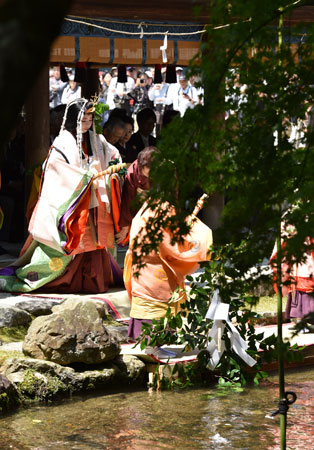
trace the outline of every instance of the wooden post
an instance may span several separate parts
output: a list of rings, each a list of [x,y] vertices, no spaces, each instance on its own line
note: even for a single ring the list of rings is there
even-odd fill
[[[95,69],[87,68],[86,73],[86,83],[82,83],[82,97],[89,99],[95,95],[99,95],[99,80],[98,69]]]
[[[50,143],[50,126],[49,103],[49,69],[47,64],[38,77],[25,103],[25,113],[26,117],[25,128],[25,165],[26,173],[36,164],[43,162],[47,154]],[[25,182],[25,200],[27,202],[33,175],[27,175]]]

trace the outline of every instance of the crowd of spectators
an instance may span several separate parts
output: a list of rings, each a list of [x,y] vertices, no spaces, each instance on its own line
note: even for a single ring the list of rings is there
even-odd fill
[[[146,68],[128,67],[124,75],[124,79],[119,75],[117,66],[111,68],[99,70],[99,92],[100,100],[109,106],[109,112],[105,113],[104,118],[105,123],[108,119],[111,111],[117,108],[126,110],[128,116],[134,119],[139,111],[145,108],[151,108],[155,112],[156,118],[156,126],[153,133],[157,136],[160,131],[164,113],[168,110],[174,110],[179,112],[182,118],[188,108],[193,108],[203,101],[203,89],[199,87],[195,88],[195,76],[188,79],[182,67],[176,67],[176,75],[175,82],[170,83],[166,82],[166,68],[162,68],[160,82],[154,82],[155,78],[154,68],[150,67]],[[81,86],[75,80],[74,72],[71,68],[66,69],[69,82],[62,81],[59,67],[53,67],[50,72],[50,108],[52,109],[61,104],[66,104],[70,101],[81,96]]]
[[[123,74],[118,66],[99,70],[99,84],[98,91],[99,101],[109,106],[108,110],[104,112],[102,124],[104,137],[118,149],[124,162],[131,163],[136,159],[139,152],[149,146],[154,146],[163,125],[168,123],[176,114],[183,117],[187,109],[192,108],[203,102],[203,89],[195,86],[195,77],[187,78],[185,71],[182,67],[176,67],[172,83],[167,82],[166,68],[161,69],[158,82],[152,67],[126,67]],[[50,71],[50,106],[52,127],[57,118],[54,112],[58,110],[64,111],[65,105],[72,100],[82,95],[81,87],[79,83],[75,81],[75,69],[65,68],[68,82],[63,82],[59,67],[53,67]]]

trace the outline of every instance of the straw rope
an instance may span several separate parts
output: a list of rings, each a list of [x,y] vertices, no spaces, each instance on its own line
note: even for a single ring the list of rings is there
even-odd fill
[[[204,205],[205,200],[209,197],[208,196],[205,192],[199,199],[197,202],[192,214],[196,216],[203,207]]]
[[[96,28],[113,33],[137,36],[138,34],[141,38],[145,35],[164,35],[166,31],[150,32],[146,32],[143,30],[143,26],[170,27],[184,27],[199,26],[199,24],[173,24],[171,23],[167,24],[158,23],[158,24],[146,22],[133,22],[110,19],[103,19],[89,18],[78,16],[66,16],[63,20],[70,22],[76,23]],[[217,30],[240,24],[250,22],[252,21],[252,16],[246,19],[216,26],[207,23],[202,30],[190,32],[167,32],[168,36],[182,36],[202,34],[206,32],[205,26],[206,27],[213,30]],[[106,23],[108,22],[112,24],[138,25],[139,31],[137,32],[129,32],[125,30],[118,30],[95,24],[96,21]],[[282,12],[286,11],[290,8],[295,6],[302,2],[302,0],[296,0],[282,8]]]
[[[109,175],[119,172],[122,169],[129,167],[130,164],[126,163],[118,163],[118,164],[110,166],[106,169],[103,171],[96,174],[95,174],[93,178],[95,179],[102,176]]]

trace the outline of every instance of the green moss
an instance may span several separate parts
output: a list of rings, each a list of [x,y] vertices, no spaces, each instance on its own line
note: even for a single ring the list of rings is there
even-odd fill
[[[25,373],[23,382],[18,384],[17,388],[22,398],[25,400],[48,401],[62,394],[68,393],[71,390],[60,379],[51,375],[47,373],[41,377],[36,375],[35,371],[31,369],[27,369]]]
[[[27,333],[28,327],[24,326],[20,326],[18,327],[4,327],[0,328],[0,340],[4,343],[23,341]]]
[[[87,385],[86,388],[86,390],[94,390],[95,388],[95,383],[94,383],[90,381]]]

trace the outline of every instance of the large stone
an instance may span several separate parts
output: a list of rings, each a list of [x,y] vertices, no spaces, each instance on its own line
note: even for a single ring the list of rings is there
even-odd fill
[[[15,386],[8,378],[3,375],[0,374],[0,412],[7,411],[13,408],[19,404],[20,403],[20,399],[19,394]]]
[[[128,327],[129,326],[120,324],[114,325],[113,325],[109,323],[106,327],[111,336],[115,337],[119,343],[124,343],[128,342]]]
[[[32,299],[24,301],[22,301],[17,304],[20,309],[25,311],[32,315],[32,316],[36,317],[44,315],[48,315],[52,313],[52,308],[57,305],[60,304],[60,300],[49,299],[43,298],[42,299],[36,298],[32,298]]]
[[[142,384],[144,380],[146,373],[146,367],[145,363],[135,356],[133,355],[121,355],[112,362],[119,368],[119,374],[122,384]]]
[[[27,326],[33,320],[30,314],[26,312],[15,306],[5,305],[0,305],[0,328],[5,327],[9,328],[21,326]]]
[[[66,367],[49,361],[38,360],[30,358],[17,358],[7,359],[0,369],[1,373],[16,386],[18,391],[24,399],[37,400],[46,400],[75,393],[94,390],[107,389],[119,385],[142,385],[145,378],[145,364],[136,357],[131,355],[120,355],[114,360],[97,367],[97,370],[76,370],[70,367]]]
[[[103,302],[96,301],[73,297],[67,300],[60,305],[54,307],[52,315],[38,317],[33,321],[24,340],[23,347],[24,354],[34,358],[48,360],[63,365],[69,365],[73,363],[98,364],[114,359],[120,352],[120,345],[117,338],[111,334],[104,319],[106,318],[106,308]]]

